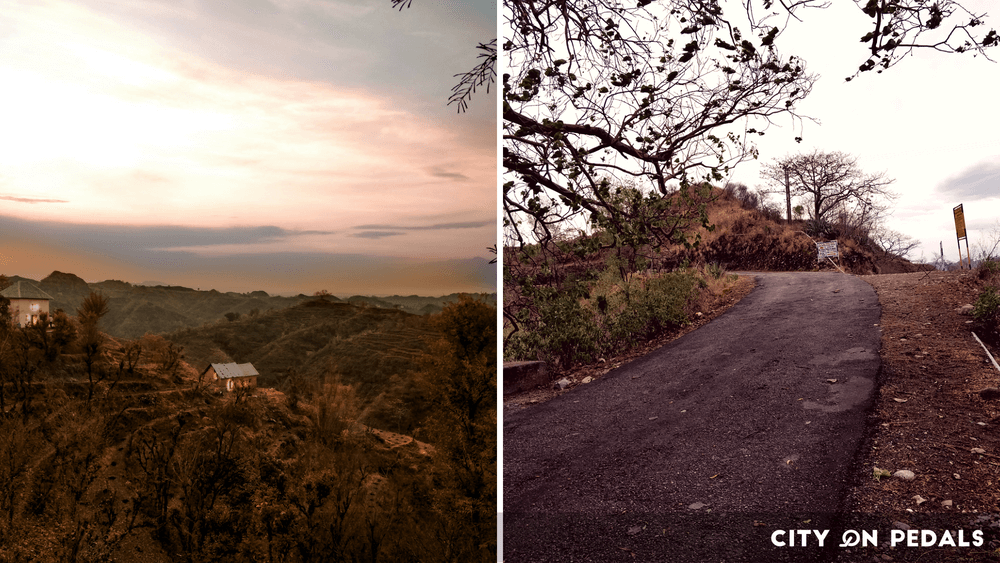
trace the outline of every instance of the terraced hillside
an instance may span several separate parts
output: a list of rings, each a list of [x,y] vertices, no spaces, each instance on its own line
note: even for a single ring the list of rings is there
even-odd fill
[[[165,335],[168,340],[183,347],[186,361],[198,370],[203,370],[212,362],[251,362],[261,374],[260,385],[290,390],[299,382],[331,377],[355,386],[359,398],[372,412],[371,416],[383,423],[390,414],[394,402],[412,399],[417,392],[410,376],[416,367],[418,357],[427,350],[428,340],[436,335],[428,324],[428,318],[396,310],[354,306],[346,303],[312,300],[296,306],[259,315],[192,329],[185,329]]]

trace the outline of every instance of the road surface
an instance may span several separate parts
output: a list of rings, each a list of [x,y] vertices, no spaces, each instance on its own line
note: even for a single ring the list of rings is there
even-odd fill
[[[838,273],[757,273],[758,287],[732,309],[705,326],[644,357],[543,404],[523,409],[505,410],[503,429],[503,557],[507,563],[557,561],[801,561],[831,558],[842,538],[836,528],[838,508],[849,484],[850,468],[863,437],[879,368],[879,305],[873,289],[859,278]],[[832,529],[820,550],[818,536],[811,534],[804,548],[802,535],[778,530]],[[775,547],[772,536],[781,544],[795,538],[797,547]]]

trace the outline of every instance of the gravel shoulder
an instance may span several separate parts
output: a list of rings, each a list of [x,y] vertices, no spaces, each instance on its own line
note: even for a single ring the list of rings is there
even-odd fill
[[[960,307],[974,303],[980,287],[973,272],[930,272],[860,277],[875,288],[881,307],[881,383],[875,398],[868,437],[857,458],[855,482],[845,502],[845,512],[860,520],[874,516],[883,530],[887,527],[925,529],[932,520],[941,528],[985,531],[984,546],[961,549],[887,549],[842,553],[842,560],[869,560],[876,555],[883,560],[960,561],[998,560],[1000,497],[1000,402],[984,400],[979,394],[984,388],[1000,386],[1000,374],[972,334],[971,316]],[[873,476],[875,467],[893,474],[902,469],[914,472],[914,480]]]

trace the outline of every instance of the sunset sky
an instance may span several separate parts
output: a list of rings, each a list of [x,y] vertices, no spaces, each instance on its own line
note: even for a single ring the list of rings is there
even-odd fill
[[[390,0],[258,0],[224,3],[201,0],[7,0],[0,15],[0,246],[0,273],[39,279],[58,269],[92,281],[119,279],[136,283],[152,281],[225,291],[314,292],[323,288],[335,294],[439,294],[457,291],[495,291],[496,266],[487,265],[496,235],[496,89],[478,91],[465,114],[446,104],[456,77],[477,64],[475,45],[496,37],[496,3],[491,0],[415,0],[410,10],[393,10]]]

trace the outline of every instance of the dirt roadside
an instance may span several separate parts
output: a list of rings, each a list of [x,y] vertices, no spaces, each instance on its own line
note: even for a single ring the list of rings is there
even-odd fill
[[[989,387],[1000,387],[1000,374],[972,333],[971,314],[961,311],[962,306],[975,303],[979,288],[974,271],[934,272],[862,276],[877,292],[881,308],[881,384],[875,398],[869,437],[859,454],[856,479],[843,508],[846,513],[891,516],[894,527],[920,529],[929,517],[949,528],[982,529],[985,533],[983,546],[954,550],[876,550],[879,554],[868,552],[860,560],[896,560],[975,561],[1000,559],[997,511],[1000,505],[1000,401],[984,401],[979,392]],[[875,467],[893,474],[902,469],[914,472],[913,480],[874,476]]]

